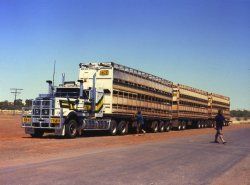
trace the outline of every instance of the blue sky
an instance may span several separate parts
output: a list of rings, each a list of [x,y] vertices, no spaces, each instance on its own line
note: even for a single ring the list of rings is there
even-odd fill
[[[79,62],[100,61],[112,61],[148,72],[175,82],[230,96],[232,108],[250,109],[250,0],[244,0],[125,0],[91,0],[87,1],[81,0],[44,0],[28,1],[0,0],[0,101],[5,100],[13,101],[13,97],[10,93],[10,88],[15,87],[24,89],[19,98],[25,99],[36,97],[38,93],[47,92],[46,80],[52,78],[53,62],[57,60],[56,82],[60,82],[62,72],[66,73],[66,80],[77,80],[78,66]]]

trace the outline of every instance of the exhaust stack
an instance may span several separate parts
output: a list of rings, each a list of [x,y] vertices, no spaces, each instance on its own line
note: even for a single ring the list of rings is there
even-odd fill
[[[62,85],[64,85],[65,79],[65,73],[62,73]]]
[[[81,98],[83,95],[83,80],[78,80],[78,81],[80,84],[80,94],[79,92]]]
[[[48,83],[48,94],[52,95],[53,94],[53,90],[52,87],[53,89],[52,85],[52,81],[50,80],[45,81]]]

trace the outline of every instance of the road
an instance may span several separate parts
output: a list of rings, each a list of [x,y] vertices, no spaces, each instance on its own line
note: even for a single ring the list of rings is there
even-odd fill
[[[94,151],[88,152],[76,157],[72,157],[64,159],[49,160],[42,162],[30,164],[26,164],[0,168],[0,184],[71,184],[102,184],[106,185],[115,184],[146,184],[150,185],[157,184],[171,185],[178,184],[218,184],[223,178],[229,181],[221,183],[229,184],[236,180],[238,184],[245,184],[250,183],[248,175],[250,171],[250,128],[233,130],[226,132],[226,137],[228,141],[227,145],[212,143],[211,133],[202,135],[177,138],[151,143],[145,143],[134,146],[128,146],[116,148],[97,149]],[[239,179],[228,179],[228,176],[235,177]],[[243,170],[243,174],[236,170]],[[136,136],[140,138],[145,136]]]

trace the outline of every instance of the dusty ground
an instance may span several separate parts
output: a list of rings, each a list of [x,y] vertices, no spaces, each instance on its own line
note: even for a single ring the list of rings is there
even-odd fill
[[[77,156],[84,153],[109,147],[119,147],[132,145],[136,145],[141,143],[161,141],[167,140],[171,138],[182,137],[187,137],[193,135],[211,134],[211,141],[213,140],[214,134],[214,129],[210,128],[195,130],[196,129],[187,130],[179,132],[177,131],[173,131],[166,133],[159,133],[155,134],[149,133],[145,135],[141,136],[128,135],[126,136],[114,136],[116,137],[102,135],[96,136],[91,136],[83,137],[75,139],[63,139],[57,138],[51,135],[47,136],[43,138],[32,138],[28,135],[24,134],[24,130],[20,126],[20,116],[0,115],[0,167],[7,167],[16,165],[21,164],[34,163],[44,161],[51,159],[65,158],[70,157]],[[225,127],[225,132],[235,129],[246,127],[250,127],[250,125],[233,125],[229,127]]]

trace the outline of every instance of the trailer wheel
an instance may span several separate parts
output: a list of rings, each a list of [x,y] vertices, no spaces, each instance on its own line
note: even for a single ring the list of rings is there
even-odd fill
[[[43,136],[44,132],[42,129],[34,129],[34,134],[30,134],[31,136],[32,137],[37,138],[41,138]]]
[[[167,123],[165,126],[165,131],[167,132],[171,131],[169,130],[171,129],[169,124]]]
[[[158,132],[158,122],[157,121],[153,121],[151,127],[152,132],[154,133]]]
[[[128,125],[125,121],[121,121],[118,125],[118,130],[120,135],[124,135],[128,133]]]
[[[180,131],[182,129],[182,125],[179,123],[178,122],[177,130]]]
[[[165,129],[164,122],[160,122],[159,128],[160,130],[158,131],[163,132],[165,131]]]
[[[214,126],[214,123],[211,123],[211,128],[215,127]]]
[[[112,120],[110,124],[110,126],[109,133],[113,136],[115,136],[117,134],[117,130],[118,130],[117,128],[117,124],[115,120]]]
[[[202,128],[205,128],[205,123],[202,123]]]
[[[77,121],[74,119],[70,119],[65,126],[65,133],[66,137],[71,138],[75,138],[77,135]]]
[[[200,129],[201,127],[201,123],[198,122],[197,124],[197,128]]]
[[[185,130],[186,128],[186,123],[184,122],[182,122],[182,128],[180,129]]]

